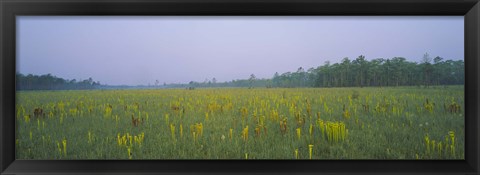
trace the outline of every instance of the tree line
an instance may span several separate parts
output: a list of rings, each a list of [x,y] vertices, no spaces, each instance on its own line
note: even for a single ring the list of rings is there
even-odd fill
[[[427,52],[425,53],[420,63],[408,61],[403,57],[396,57],[389,59],[378,58],[368,61],[362,54],[352,61],[348,57],[343,58],[341,62],[332,64],[328,60],[322,65],[315,68],[313,67],[306,70],[302,67],[298,68],[295,72],[275,73],[272,78],[265,78],[259,79],[252,73],[248,79],[240,79],[223,82],[217,82],[215,78],[201,82],[191,81],[189,83],[167,84],[160,85],[157,79],[154,86],[116,86],[102,85],[91,78],[79,81],[75,80],[67,80],[48,74],[39,76],[30,74],[26,75],[19,73],[16,74],[16,85],[17,90],[53,90],[76,89],[90,89],[129,88],[189,88],[187,89],[214,87],[265,87],[269,88],[280,87],[284,88],[305,87],[365,87],[374,86],[378,87],[387,86],[422,86],[426,87],[434,85],[463,85],[465,80],[464,64],[464,60],[447,60],[438,56],[432,59]]]
[[[241,87],[245,88],[260,87],[270,87],[272,83],[272,79],[261,78],[263,79],[257,79],[254,74],[251,74],[249,79],[240,79],[222,82],[217,82],[213,77],[211,81],[207,79],[203,82],[191,81],[187,84],[178,83],[172,84],[166,84],[160,87],[167,88],[207,88],[214,87],[218,88],[229,87]]]
[[[391,59],[386,59],[380,58],[369,61],[362,55],[353,60],[345,58],[339,63],[332,64],[328,61],[323,65],[316,68],[311,68],[306,71],[301,67],[295,72],[288,72],[281,74],[275,73],[272,79],[273,87],[354,87],[377,86],[424,86],[426,87],[434,85],[459,85],[464,84],[464,60],[459,60],[455,61],[451,60],[446,60],[438,56],[432,59],[427,52],[420,63],[407,61],[404,57],[395,57]]]
[[[188,84],[176,84],[175,87],[277,87],[287,88],[300,87],[365,87],[374,86],[378,87],[387,86],[422,86],[426,87],[434,85],[464,85],[464,60],[447,60],[438,56],[432,59],[427,52],[425,53],[420,63],[408,61],[403,57],[396,57],[389,59],[379,58],[368,61],[362,54],[352,61],[348,57],[343,58],[341,62],[332,64],[328,60],[324,64],[315,68],[313,67],[307,70],[301,67],[294,72],[287,72],[280,74],[276,72],[271,79],[257,79],[253,73],[249,79],[243,79],[217,83],[214,78],[203,82],[196,82],[192,81]]]
[[[100,85],[99,81],[96,82],[91,78],[84,80],[78,81],[75,79],[70,80],[57,77],[50,74],[40,75],[31,75],[33,74],[24,75],[20,73],[16,73],[16,90],[53,90],[88,89],[94,89]]]

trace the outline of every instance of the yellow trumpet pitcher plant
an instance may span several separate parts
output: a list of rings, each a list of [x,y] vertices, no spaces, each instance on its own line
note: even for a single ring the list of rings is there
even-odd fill
[[[296,148],[295,151],[295,159],[299,159],[298,148]]]
[[[297,128],[296,131],[298,139],[302,138],[301,137],[301,128]]]
[[[309,146],[309,158],[312,159],[313,147],[314,145],[311,144],[307,146]]]
[[[175,140],[175,125],[171,124],[170,125],[171,135],[173,140]]]
[[[62,140],[64,154],[66,157],[67,153],[67,140],[65,139]]]
[[[129,159],[133,159],[132,158],[131,148],[129,147],[128,146],[127,151]]]
[[[248,141],[248,126],[247,126],[243,129],[242,133],[242,137],[245,142]]]
[[[313,124],[310,124],[309,130],[309,134],[312,138],[313,134],[313,131],[314,127],[313,129]]]
[[[62,155],[62,149],[59,142],[57,141],[56,140],[58,150],[60,155]]]
[[[180,137],[183,138],[183,126],[184,125],[180,124],[180,129],[179,127],[180,131]]]

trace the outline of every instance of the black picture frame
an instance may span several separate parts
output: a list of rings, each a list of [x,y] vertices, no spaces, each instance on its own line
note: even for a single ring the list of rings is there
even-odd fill
[[[369,174],[373,173],[394,174],[479,174],[480,170],[479,132],[480,123],[478,119],[479,109],[479,90],[478,83],[480,79],[479,63],[480,53],[480,4],[478,0],[202,0],[58,0],[0,0],[0,55],[0,85],[0,174],[7,174],[141,174],[211,174],[215,173],[242,174],[277,174],[281,173],[296,174]],[[149,15],[222,15],[242,16],[289,15],[297,16],[306,15],[389,15],[436,16],[453,15],[464,16],[465,22],[465,130],[465,160],[422,160],[418,161],[398,160],[387,161],[383,160],[324,160],[306,161],[274,160],[167,160],[47,160],[15,160],[15,84],[16,24],[15,20],[17,15],[132,15],[136,16]]]

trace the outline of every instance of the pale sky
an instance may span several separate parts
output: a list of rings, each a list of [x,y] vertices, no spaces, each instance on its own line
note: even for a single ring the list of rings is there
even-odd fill
[[[454,60],[464,60],[464,16],[387,17],[369,16],[360,17],[334,16],[261,17],[257,16],[241,17],[226,16],[220,17],[182,16],[86,16],[17,16],[17,71],[24,74],[50,74],[66,79],[86,79],[90,77],[103,84],[116,85],[141,85],[154,84],[155,80],[168,83],[187,83],[191,81],[203,82],[207,77],[210,81],[214,76],[220,82],[236,79],[248,79],[250,74],[255,74],[259,78],[271,78],[275,72],[283,73],[288,71],[293,72],[302,67],[306,69],[323,65],[326,60],[335,63],[346,57],[352,60],[364,54],[366,59],[404,57],[410,61],[420,62],[424,53],[428,52],[432,58],[436,56]]]

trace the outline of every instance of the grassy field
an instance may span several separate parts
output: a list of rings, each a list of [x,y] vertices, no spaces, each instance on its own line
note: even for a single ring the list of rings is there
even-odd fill
[[[289,89],[238,89],[234,88],[185,90],[181,89],[142,90],[32,91],[21,91],[17,93],[16,116],[16,159],[311,159],[464,159],[464,95],[463,86],[425,88],[413,87],[379,88],[311,88]]]

